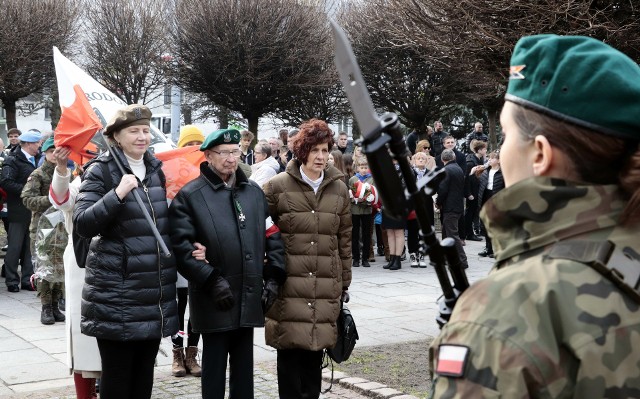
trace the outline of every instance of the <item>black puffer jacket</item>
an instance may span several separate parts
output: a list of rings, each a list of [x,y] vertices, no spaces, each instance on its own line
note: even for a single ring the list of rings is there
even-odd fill
[[[36,168],[26,157],[22,151],[19,145],[11,150],[3,165],[0,181],[0,187],[4,189],[7,194],[7,198],[8,218],[9,222],[17,222],[28,223],[31,221],[32,213],[23,203],[21,196],[23,188],[26,183],[29,176]],[[40,156],[35,156],[36,163],[37,165]]]
[[[133,193],[129,193],[121,203],[116,195],[114,188],[118,186],[122,176],[111,154],[106,153],[100,156],[85,172],[76,203],[73,218],[75,232],[84,237],[99,237],[92,241],[86,264],[85,286],[82,293],[81,320],[81,330],[83,334],[99,338],[120,341],[158,339],[178,332],[178,322],[175,284],[177,277],[174,257],[166,258],[160,254],[158,244],[135,199]],[[147,169],[141,187],[136,188],[166,244],[170,246],[168,211],[165,189],[158,173],[162,163],[147,152],[143,158]],[[103,168],[99,163],[107,163],[111,175],[112,187],[105,187],[105,180],[102,174]],[[125,157],[120,156],[126,171],[132,174]]]
[[[201,175],[184,186],[173,200],[170,208],[171,236],[180,272],[189,282],[190,321],[195,332],[203,333],[227,331],[243,327],[262,327],[265,322],[260,300],[264,281],[273,277],[281,286],[287,277],[284,268],[284,248],[279,231],[266,236],[266,221],[270,216],[264,193],[256,183],[248,180],[238,167],[234,187],[229,187],[210,168],[205,161],[201,165]],[[219,275],[225,278],[230,285],[235,301],[234,307],[228,311],[220,311],[215,306],[210,286]],[[206,256],[209,263],[196,260],[191,254],[195,240],[206,246]],[[267,263],[263,263],[266,254]]]

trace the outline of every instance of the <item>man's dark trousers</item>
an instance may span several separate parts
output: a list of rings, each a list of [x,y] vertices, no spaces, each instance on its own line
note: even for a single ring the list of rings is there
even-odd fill
[[[29,227],[29,222],[10,222],[8,234],[8,246],[5,258],[5,263],[6,283],[7,287],[13,285],[30,285],[30,279],[33,273],[33,268],[30,248]],[[21,278],[18,272],[18,266],[20,262],[21,268]]]
[[[442,214],[442,234],[443,238],[450,237],[454,239],[456,248],[458,251],[463,267],[468,267],[467,257],[462,244],[460,237],[459,238],[458,225],[459,221],[462,215],[460,213],[450,212],[446,212]]]
[[[240,328],[233,330],[216,333],[203,333],[202,377],[202,399],[223,399],[225,395],[226,371],[228,358],[230,367],[229,382],[229,399],[254,398],[253,363],[253,328]]]

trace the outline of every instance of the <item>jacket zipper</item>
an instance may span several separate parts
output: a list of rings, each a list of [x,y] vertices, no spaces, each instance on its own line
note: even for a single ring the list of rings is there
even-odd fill
[[[163,334],[164,318],[162,307],[163,289],[161,278],[162,269],[160,259],[161,254],[160,253],[159,243],[156,243],[158,264],[158,276],[160,291],[160,296],[158,304],[159,309],[161,316],[161,323],[160,328],[161,338]],[[151,210],[151,215],[153,219],[155,225],[157,226],[157,222],[155,216],[155,212],[150,198],[148,193],[148,189],[145,184],[141,182],[144,191],[148,200]]]

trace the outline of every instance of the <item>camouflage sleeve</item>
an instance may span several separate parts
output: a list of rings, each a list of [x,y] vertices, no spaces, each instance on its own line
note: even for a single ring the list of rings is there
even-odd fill
[[[505,336],[487,326],[470,322],[461,322],[446,325],[441,334],[433,343],[429,351],[430,369],[433,373],[432,398],[518,398],[541,397],[540,387],[544,387],[543,377],[533,358]],[[457,361],[445,352],[450,347],[459,348],[465,356],[458,358],[460,370],[445,367],[445,361]],[[457,377],[456,371],[461,371]]]
[[[24,205],[33,212],[43,212],[51,206],[48,195],[41,195],[42,181],[36,169],[29,177],[22,191],[21,196]]]

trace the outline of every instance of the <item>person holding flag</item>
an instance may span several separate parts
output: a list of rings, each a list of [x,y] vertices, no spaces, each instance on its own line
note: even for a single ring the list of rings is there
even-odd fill
[[[86,261],[85,285],[82,294],[82,313],[81,330],[83,334],[96,337],[102,361],[102,372],[100,390],[101,398],[149,398],[152,392],[154,365],[161,338],[175,334],[179,326],[176,299],[176,274],[175,257],[160,253],[160,247],[169,243],[169,225],[164,174],[160,172],[162,163],[149,152],[151,111],[145,105],[133,104],[117,111],[105,128],[104,136],[111,144],[109,151],[100,155],[85,171],[73,215],[73,228],[76,233],[85,238],[93,238]],[[144,214],[145,209],[154,220],[150,225]],[[142,208],[135,198],[134,191],[142,198]],[[160,236],[163,242],[158,242],[156,236]]]

